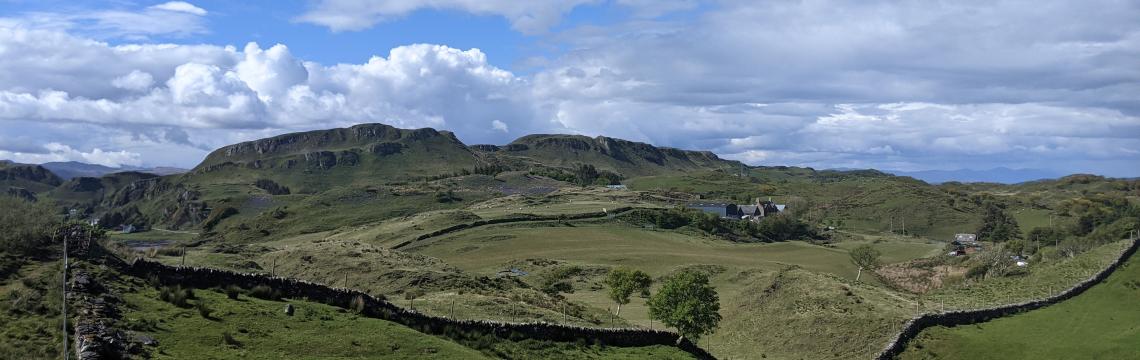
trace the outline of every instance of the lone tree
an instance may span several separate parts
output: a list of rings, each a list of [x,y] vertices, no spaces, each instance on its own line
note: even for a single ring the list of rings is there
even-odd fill
[[[681,335],[695,341],[705,334],[711,333],[718,325],[721,318],[719,314],[719,299],[714,289],[710,286],[708,276],[699,272],[685,271],[668,278],[658,292],[652,296],[648,303],[651,317],[671,327],[676,328]]]
[[[630,297],[635,291],[647,295],[649,287],[652,283],[652,279],[643,271],[621,267],[610,271],[604,283],[610,288],[609,297],[617,303],[616,316],[620,316],[621,306],[630,302]]]
[[[857,274],[856,282],[860,279],[862,270],[866,268],[876,268],[879,264],[879,260],[880,252],[867,244],[863,244],[851,250],[850,255],[852,262],[860,268]]]

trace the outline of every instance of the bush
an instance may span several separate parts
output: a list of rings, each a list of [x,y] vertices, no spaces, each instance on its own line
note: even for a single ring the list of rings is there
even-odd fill
[[[59,224],[58,218],[44,205],[30,203],[23,200],[8,196],[0,196],[0,208],[5,210],[0,212],[0,253],[4,253],[21,255],[30,254],[36,250],[51,243],[52,239],[52,233]]]
[[[365,308],[365,303],[363,297],[358,295],[359,296],[354,297],[350,304],[349,309],[357,313],[363,313]]]
[[[976,264],[969,267],[967,271],[965,276],[969,279],[978,280],[983,279],[989,270],[989,264],[983,264]]]
[[[414,289],[408,291],[404,293],[405,300],[412,300],[423,296],[426,293],[421,289]]]
[[[271,180],[267,179],[260,179],[255,181],[254,185],[259,188],[264,190],[268,193],[272,195],[285,195],[290,194],[290,189],[275,182]]]
[[[224,292],[229,299],[234,300],[238,299],[242,289],[234,285],[229,285],[224,288]]]
[[[183,252],[183,249],[179,247],[171,247],[167,246],[165,247],[151,248],[156,250],[156,255],[167,256],[181,256]]]
[[[146,280],[147,284],[156,289],[160,289],[160,288],[162,284],[161,279],[156,275],[152,274],[147,276]]]
[[[197,302],[195,307],[202,318],[211,319],[211,315],[213,310],[208,306],[204,300],[201,300]]]
[[[445,203],[458,202],[463,200],[457,196],[453,190],[448,190],[445,192],[436,192],[435,197],[436,201],[440,203]]]
[[[539,286],[540,290],[550,295],[556,295],[560,293],[573,293],[573,288],[570,281],[573,276],[579,275],[585,270],[579,266],[572,265],[570,266],[561,266],[552,270],[544,275]]]
[[[249,295],[256,298],[267,300],[279,300],[281,297],[281,293],[273,288],[266,285],[258,285],[251,289]]]
[[[173,286],[165,286],[160,289],[159,298],[164,301],[179,307],[185,308],[190,307],[188,300],[194,298],[194,295],[191,289],[183,288],[179,285]]]

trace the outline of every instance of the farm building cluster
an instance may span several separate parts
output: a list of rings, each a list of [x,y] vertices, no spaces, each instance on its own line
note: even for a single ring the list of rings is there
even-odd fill
[[[723,219],[758,221],[768,216],[772,216],[785,210],[786,205],[780,204],[776,204],[770,200],[762,201],[758,197],[752,205],[742,205],[727,203],[694,203],[686,205],[689,208],[699,210],[708,213],[713,213]]]
[[[982,244],[978,242],[976,234],[968,233],[955,234],[955,238],[951,243],[953,249],[948,255],[952,256],[967,255],[983,250]]]

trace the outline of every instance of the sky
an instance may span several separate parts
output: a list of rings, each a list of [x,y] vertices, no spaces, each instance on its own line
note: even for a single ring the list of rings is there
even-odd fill
[[[927,1],[473,0],[102,1],[0,0],[0,158],[30,163],[71,160],[107,165],[194,167],[209,151],[225,145],[290,132],[378,122],[404,128],[430,127],[453,131],[467,144],[504,144],[531,133],[567,133],[614,137],[685,149],[706,150],[750,164],[919,171],[1006,167],[1130,177],[1140,174],[1140,1]]]

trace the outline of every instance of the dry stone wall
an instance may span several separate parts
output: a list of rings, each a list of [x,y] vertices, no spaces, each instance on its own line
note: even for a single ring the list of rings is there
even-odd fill
[[[1075,297],[1104,280],[1109,276],[1135,253],[1140,245],[1140,239],[1132,239],[1130,245],[1108,266],[1091,277],[1056,295],[1037,300],[982,309],[954,311],[922,314],[908,321],[904,327],[876,358],[880,360],[893,359],[904,351],[908,343],[916,337],[924,329],[935,326],[953,326],[974,324],[1031,310],[1042,308]]]
[[[712,355],[673,332],[645,329],[621,329],[591,328],[545,323],[511,323],[476,320],[459,320],[433,316],[400,307],[387,301],[354,289],[336,288],[313,282],[258,274],[253,274],[206,268],[169,266],[139,258],[128,265],[128,271],[140,277],[156,276],[164,282],[201,288],[218,287],[233,285],[245,288],[268,286],[289,298],[305,298],[313,301],[344,308],[351,308],[351,303],[359,297],[364,303],[362,315],[396,322],[428,334],[451,336],[458,332],[488,334],[501,338],[524,338],[562,342],[573,342],[600,343],[609,346],[631,347],[660,345],[675,346],[699,359],[715,359]]]

